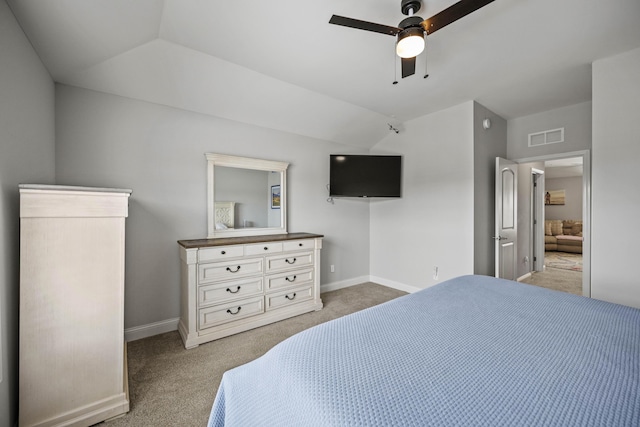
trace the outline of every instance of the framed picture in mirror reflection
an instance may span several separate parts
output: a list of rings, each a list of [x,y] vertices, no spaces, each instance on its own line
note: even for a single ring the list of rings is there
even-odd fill
[[[281,186],[279,185],[274,185],[272,186],[271,187],[271,209],[280,209],[281,205]]]

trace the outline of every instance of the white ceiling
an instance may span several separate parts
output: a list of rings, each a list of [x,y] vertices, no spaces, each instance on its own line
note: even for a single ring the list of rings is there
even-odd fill
[[[545,161],[545,179],[574,177],[579,177],[583,175],[583,157],[572,157],[570,158],[557,159]]]
[[[55,81],[308,136],[369,148],[389,133],[388,123],[399,123],[473,99],[503,117],[509,119],[591,100],[591,62],[640,46],[640,0],[498,0],[428,37],[426,54],[419,55],[416,75],[400,80],[399,63],[394,54],[395,37],[327,24],[332,14],[396,26],[402,18],[399,0],[322,0],[314,1],[272,0],[214,1],[190,0],[6,0]],[[423,0],[426,6],[417,14],[427,19],[456,0]],[[422,78],[427,57],[429,79]],[[393,86],[396,70],[400,82]]]

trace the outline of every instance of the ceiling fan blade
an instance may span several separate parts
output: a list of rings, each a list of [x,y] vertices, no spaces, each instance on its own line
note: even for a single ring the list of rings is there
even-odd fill
[[[415,74],[416,61],[416,57],[411,57],[413,58],[402,58],[401,60],[402,74],[402,78],[404,78],[412,75]]]
[[[427,19],[422,22],[422,25],[427,34],[431,34],[440,29],[479,9],[494,1],[495,0],[461,0],[448,8]]]
[[[395,36],[402,30],[400,28],[378,24],[360,20],[344,17],[336,15],[333,15],[328,23],[338,25],[369,31]]]

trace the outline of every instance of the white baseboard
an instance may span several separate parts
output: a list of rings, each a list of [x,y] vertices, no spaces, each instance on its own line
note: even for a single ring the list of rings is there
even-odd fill
[[[370,276],[370,281],[392,288],[403,291],[409,293],[413,293],[422,290],[422,288],[418,288],[413,286],[398,282],[393,281],[375,276]]]
[[[524,275],[517,278],[516,281],[521,282],[521,281],[526,279],[532,276],[532,274],[533,273],[529,272],[525,274]]]
[[[179,318],[175,318],[135,327],[125,329],[125,341],[128,342],[133,341],[176,330],[178,329]]]
[[[321,293],[326,292],[332,291],[352,286],[370,281],[370,276],[361,276],[356,278],[335,282],[329,283],[321,285],[321,290],[320,288]]]
[[[369,282],[373,282],[385,286],[410,293],[413,293],[422,289],[416,287],[374,276],[362,276],[351,279],[348,279],[343,281],[330,283],[321,285],[321,292],[328,292],[364,283]]]

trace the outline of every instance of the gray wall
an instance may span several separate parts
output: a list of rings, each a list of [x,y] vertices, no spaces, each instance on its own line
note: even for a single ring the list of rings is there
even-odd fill
[[[495,171],[495,157],[506,156],[506,121],[481,105],[472,101],[407,122],[399,134],[392,133],[374,147],[373,152],[380,154],[403,154],[403,194],[402,199],[371,201],[371,274],[374,280],[399,287],[424,288],[451,277],[472,273],[494,275],[494,242],[492,238],[494,225]],[[489,131],[482,128],[482,120],[489,117],[493,123]],[[435,279],[433,270],[437,265],[439,278]]]
[[[19,265],[19,183],[54,183],[54,87],[53,82],[18,25],[5,1],[0,1],[0,358],[0,426],[7,427],[17,424],[18,393]]]
[[[474,228],[473,185],[473,102],[469,101],[463,104],[406,122],[404,130],[398,134],[392,133],[374,147],[375,154],[401,154],[403,158],[403,196],[399,199],[371,201],[370,235],[371,243],[371,276],[382,283],[399,283],[415,288],[424,288],[451,277],[473,273]],[[433,266],[439,266],[439,280],[433,278]]]
[[[585,150],[591,149],[591,102],[585,102],[553,110],[509,120],[507,132],[508,141],[507,150],[508,159],[520,159]],[[535,147],[528,147],[528,134],[565,127],[565,142]]]
[[[545,187],[546,191],[553,190],[565,190],[565,205],[545,205],[545,219],[554,220],[582,220],[583,200],[583,178],[581,177],[569,177],[563,178],[545,179]]]
[[[640,207],[640,192],[637,187],[640,180],[640,99],[640,48],[629,52],[594,62],[593,67],[593,139],[592,186],[592,297],[640,308],[640,284],[636,270],[640,229],[638,222]]]
[[[330,153],[353,150],[342,145],[130,99],[57,84],[56,91],[56,183],[131,188],[130,215],[127,221],[125,327],[129,328],[177,318],[180,313],[178,240],[205,237],[207,232],[206,187],[207,163],[203,153],[210,152],[289,162],[288,177],[288,231],[321,233],[326,236],[322,252],[321,276],[323,285],[369,275],[369,210],[367,204],[356,202],[326,203]],[[336,266],[334,274],[328,270],[331,264]]]
[[[478,103],[474,103],[474,273],[491,276],[495,275],[495,242],[492,238],[495,234],[495,191],[496,157],[507,157],[507,121]],[[486,117],[491,120],[491,128],[485,131],[482,122]]]

